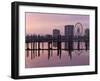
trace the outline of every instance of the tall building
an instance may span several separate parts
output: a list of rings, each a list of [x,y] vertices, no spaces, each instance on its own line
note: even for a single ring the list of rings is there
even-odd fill
[[[56,38],[57,38],[58,35],[60,35],[60,30],[56,29],[53,29],[53,37]],[[55,42],[53,42],[53,46],[56,47],[57,47],[57,43]]]
[[[74,25],[66,25],[64,30],[65,32],[64,31],[66,39],[68,41],[73,41],[72,40],[72,39],[74,35]],[[70,48],[68,47],[73,48],[73,43],[71,42],[70,45],[68,43],[70,42],[65,42],[65,49],[66,49]]]
[[[65,36],[69,37],[74,35],[74,25],[66,25],[65,28]]]
[[[89,29],[87,29],[89,28],[85,29],[85,35],[84,33],[85,39],[88,43],[89,41],[89,36],[90,38],[89,33]]]
[[[89,28],[85,29],[85,36],[89,37],[89,29],[87,29]]]
[[[89,48],[89,36],[90,38],[89,33],[89,29],[87,29],[89,28],[85,29],[85,36],[84,34],[85,40],[85,45],[87,51]]]

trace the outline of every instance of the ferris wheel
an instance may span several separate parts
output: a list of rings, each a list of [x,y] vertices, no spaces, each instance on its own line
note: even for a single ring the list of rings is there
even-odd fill
[[[75,24],[75,28],[74,33],[75,36],[82,36],[83,34],[83,25],[79,22]]]

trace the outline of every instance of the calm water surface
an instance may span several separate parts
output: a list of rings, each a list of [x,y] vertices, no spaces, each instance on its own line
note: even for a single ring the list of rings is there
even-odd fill
[[[38,51],[34,51],[34,54],[31,50],[27,52],[26,50],[25,57],[25,68],[31,68],[46,67],[54,67],[58,66],[56,67],[61,66],[76,66],[85,65],[89,65],[89,50],[85,51],[87,50],[73,50],[70,55],[69,53],[70,52],[66,50],[62,50],[61,54],[58,54],[56,50],[53,50],[49,52],[48,50],[40,50],[40,54],[39,55]],[[80,46],[80,48],[85,48],[85,47],[84,43],[81,43]],[[77,43],[74,43],[74,48],[77,48]],[[47,45],[45,44],[44,48],[47,48]],[[62,49],[64,46],[64,44],[62,44]],[[28,57],[27,55],[28,52]]]

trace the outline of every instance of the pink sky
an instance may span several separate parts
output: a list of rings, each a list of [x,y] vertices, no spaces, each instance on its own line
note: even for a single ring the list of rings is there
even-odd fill
[[[52,30],[55,29],[59,29],[62,35],[64,34],[64,26],[66,25],[70,25],[68,24],[74,25],[78,22],[82,23],[84,29],[87,28],[89,28],[89,16],[87,15],[76,15],[62,14],[57,14],[43,13],[30,13],[26,12],[25,15],[26,21],[25,19],[26,25],[26,34],[39,34],[43,35],[48,34],[52,34]]]

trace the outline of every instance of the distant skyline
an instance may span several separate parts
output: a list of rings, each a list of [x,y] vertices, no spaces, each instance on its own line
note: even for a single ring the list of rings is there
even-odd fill
[[[74,25],[78,22],[82,23],[84,29],[87,28],[89,28],[89,15],[81,15],[67,14],[57,14],[43,13],[35,13],[31,12],[33,13],[27,12],[25,14],[25,20],[26,24],[25,22],[26,30],[26,34],[39,34],[43,35],[47,34],[51,34],[54,32],[51,30],[55,29],[59,29],[62,36],[63,34],[64,36],[64,26],[67,25]]]

